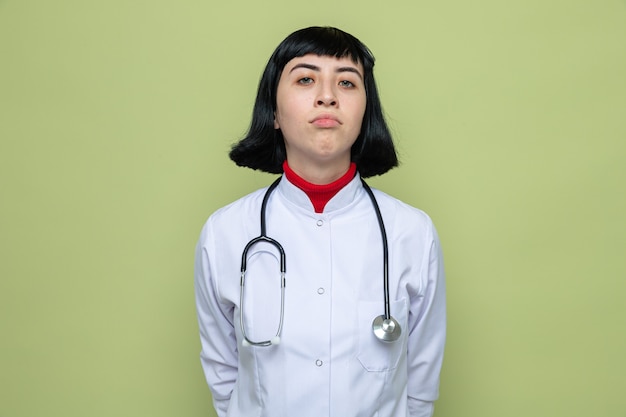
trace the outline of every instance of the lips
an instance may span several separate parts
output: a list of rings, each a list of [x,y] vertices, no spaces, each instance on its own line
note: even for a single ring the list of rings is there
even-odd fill
[[[335,127],[341,125],[340,121],[337,117],[332,114],[320,114],[314,118],[311,122],[314,125],[319,127],[326,128]]]

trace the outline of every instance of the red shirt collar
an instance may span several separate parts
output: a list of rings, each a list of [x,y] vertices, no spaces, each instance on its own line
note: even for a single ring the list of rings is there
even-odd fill
[[[325,206],[332,197],[333,197],[355,177],[357,169],[355,162],[351,162],[348,171],[340,178],[328,184],[320,185],[311,183],[305,180],[293,171],[285,160],[283,163],[283,168],[286,178],[293,184],[305,192],[311,201],[316,213],[322,213]]]

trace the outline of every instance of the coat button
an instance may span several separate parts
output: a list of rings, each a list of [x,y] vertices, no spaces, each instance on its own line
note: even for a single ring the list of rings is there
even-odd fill
[[[320,295],[323,295],[325,293],[325,289],[321,287],[317,289],[317,293]]]
[[[315,362],[315,363],[317,367],[321,367],[323,365],[323,361],[319,359],[318,358]]]
[[[321,227],[324,223],[324,221],[320,219],[316,221],[316,223],[318,227]]]

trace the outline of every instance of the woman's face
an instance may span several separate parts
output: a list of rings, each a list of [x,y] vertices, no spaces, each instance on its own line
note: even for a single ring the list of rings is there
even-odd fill
[[[361,62],[356,64],[348,57],[341,58],[310,54],[290,60],[284,67],[277,88],[277,103],[274,126],[282,132],[285,142],[288,162],[291,168],[299,174],[319,169],[335,171],[338,176],[342,175],[348,168],[350,161],[350,151],[360,132],[366,105],[366,95],[363,78],[364,72]]]

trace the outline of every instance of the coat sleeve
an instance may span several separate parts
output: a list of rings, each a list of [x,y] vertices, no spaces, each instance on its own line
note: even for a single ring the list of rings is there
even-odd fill
[[[439,378],[443,357],[446,334],[446,315],[445,278],[442,254],[438,237],[434,226],[430,222],[430,232],[426,234],[430,241],[429,249],[423,254],[422,266],[420,273],[420,288],[416,296],[411,297],[409,319],[408,360],[408,397],[409,409],[411,417],[431,417],[434,410],[433,402],[439,397]]]
[[[408,404],[409,414],[412,417],[432,417],[434,412],[434,403],[431,401],[423,401],[412,398],[409,398]]]
[[[197,313],[201,343],[201,362],[206,379],[212,393],[213,401],[218,417],[225,417],[237,377],[238,352],[233,320],[233,306],[227,305],[220,301],[219,295],[214,276],[215,266],[211,263],[215,259],[214,252],[215,246],[212,241],[212,236],[209,220],[203,229],[196,248],[194,273],[195,277],[195,293]]]

